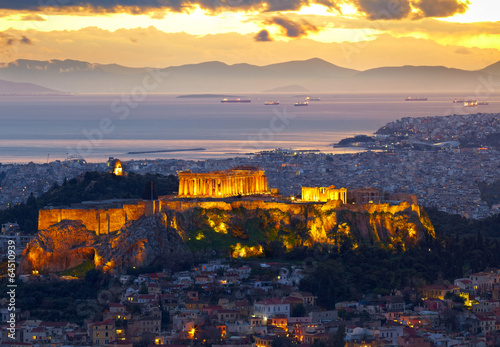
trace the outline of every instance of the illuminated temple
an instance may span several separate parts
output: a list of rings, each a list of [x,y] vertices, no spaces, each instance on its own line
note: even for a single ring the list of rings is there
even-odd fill
[[[267,193],[267,180],[264,171],[252,166],[239,166],[230,170],[205,173],[193,173],[189,171],[179,172],[179,185],[178,196],[182,198],[221,198],[242,195],[262,194]]]
[[[347,192],[346,188],[342,188],[336,189],[334,185],[329,187],[302,187],[302,201],[321,202],[333,201],[340,200],[345,204],[347,200]]]

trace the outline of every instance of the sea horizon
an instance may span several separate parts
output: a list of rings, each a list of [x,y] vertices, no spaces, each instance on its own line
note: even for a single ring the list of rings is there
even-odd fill
[[[219,98],[176,98],[183,93],[150,94],[137,98],[125,94],[80,94],[60,96],[0,96],[0,103],[2,107],[0,137],[0,163],[44,163],[56,160],[64,160],[69,156],[79,155],[89,162],[105,162],[110,157],[117,157],[123,160],[164,159],[200,160],[239,157],[264,150],[280,148],[299,150],[318,150],[324,153],[337,154],[359,152],[359,149],[335,148],[331,146],[344,138],[362,134],[370,135],[388,122],[405,117],[444,116],[454,114],[495,113],[500,111],[500,93],[494,93],[485,97],[449,92],[407,95],[407,93],[319,93],[297,92],[293,93],[223,93],[251,98],[252,103],[222,104]],[[487,100],[488,106],[468,107],[451,102],[456,98]],[[158,151],[204,147],[204,151],[190,151],[140,154],[127,154],[131,152]],[[303,101],[305,96],[320,97],[321,101],[310,101],[308,107],[295,107],[293,103]],[[428,101],[404,101],[406,96],[427,97]],[[279,101],[280,105],[264,105],[264,101]]]

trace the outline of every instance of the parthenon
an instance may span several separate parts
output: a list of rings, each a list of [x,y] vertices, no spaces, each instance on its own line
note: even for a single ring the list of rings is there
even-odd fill
[[[262,194],[267,193],[267,179],[263,170],[250,166],[239,166],[230,170],[205,173],[193,173],[189,171],[179,172],[179,185],[178,196],[184,198],[193,198],[204,197],[221,198],[242,195]]]

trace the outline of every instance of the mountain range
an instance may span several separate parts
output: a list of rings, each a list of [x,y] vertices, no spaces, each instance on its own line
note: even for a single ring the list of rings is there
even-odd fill
[[[413,66],[383,67],[360,71],[341,67],[318,58],[301,61],[291,61],[263,66],[250,65],[245,63],[230,65],[216,61],[161,68],[134,68],[113,64],[99,64],[73,60],[53,60],[49,61],[21,60],[0,64],[0,79],[11,82],[22,83],[30,83],[35,85],[17,85],[18,88],[26,88],[26,94],[34,93],[33,90],[48,90],[76,93],[109,93],[146,92],[150,93],[245,92],[257,92],[286,90],[287,86],[296,86],[313,92],[398,91],[414,92],[419,91],[472,91],[476,89],[494,76],[500,76],[500,61],[480,70],[470,71],[439,66]],[[0,94],[4,90],[3,85],[8,82],[0,81]]]

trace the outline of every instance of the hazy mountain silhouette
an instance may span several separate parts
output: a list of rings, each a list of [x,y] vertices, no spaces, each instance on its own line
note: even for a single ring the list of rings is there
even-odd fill
[[[476,89],[484,77],[491,75],[500,75],[500,62],[496,63],[477,71],[469,71],[438,66],[415,66],[383,67],[361,71],[341,67],[318,58],[301,61],[291,61],[263,66],[258,66],[244,63],[231,65],[216,61],[167,67],[161,69],[147,68],[132,68],[114,64],[97,64],[72,60],[54,60],[48,61],[18,60],[10,63],[0,64],[0,79],[16,82],[34,83],[47,88],[69,92],[88,93],[119,93],[136,92],[161,93],[165,92],[186,93],[225,93],[278,91],[285,86],[297,85],[311,92],[344,91],[429,91],[444,90],[468,91]]]
[[[29,83],[9,82],[11,81],[0,80],[0,95],[39,95],[37,94],[45,95],[52,94],[64,94],[59,91],[43,87],[35,84]]]

